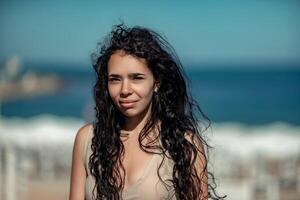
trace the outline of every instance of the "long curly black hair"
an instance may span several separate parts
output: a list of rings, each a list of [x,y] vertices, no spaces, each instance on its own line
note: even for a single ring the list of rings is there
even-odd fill
[[[92,153],[89,159],[89,169],[96,182],[93,195],[95,199],[121,199],[121,192],[124,188],[124,177],[121,176],[120,169],[125,173],[121,160],[124,153],[124,147],[120,137],[120,131],[124,123],[124,117],[114,104],[108,92],[108,76],[107,67],[110,56],[120,49],[130,55],[145,59],[149,68],[154,76],[155,80],[159,82],[159,89],[156,94],[152,96],[152,104],[150,117],[146,124],[139,135],[139,144],[143,151],[150,153],[156,153],[150,149],[159,149],[164,161],[165,157],[174,161],[172,185],[174,186],[176,199],[185,200],[189,200],[198,199],[203,193],[200,186],[204,181],[208,188],[208,198],[215,199],[222,199],[227,196],[221,197],[216,194],[216,185],[214,175],[207,170],[208,150],[210,147],[204,139],[203,134],[210,126],[211,122],[204,114],[195,100],[191,96],[185,80],[186,76],[183,71],[181,63],[171,45],[161,36],[157,33],[147,28],[137,26],[129,28],[123,24],[113,26],[112,32],[98,45],[99,49],[96,53],[92,54],[93,66],[97,75],[94,87],[94,93],[96,116],[96,120],[94,123],[94,134],[91,145]],[[157,137],[145,144],[141,143],[159,122],[160,128]],[[196,158],[200,155],[205,158],[203,162],[204,168],[201,172],[200,177],[195,167]],[[187,132],[191,136],[191,140],[187,140],[186,136]],[[160,167],[156,170],[160,180],[163,181],[159,174]],[[155,145],[157,140],[161,141],[160,145]]]

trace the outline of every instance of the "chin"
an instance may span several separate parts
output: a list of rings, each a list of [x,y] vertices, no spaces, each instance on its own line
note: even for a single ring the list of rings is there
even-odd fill
[[[140,113],[128,111],[124,111],[122,112],[124,116],[125,115],[127,117],[134,117],[139,115]]]
[[[124,109],[121,111],[124,116],[130,118],[140,116],[146,115],[147,112],[149,108],[149,106],[145,107],[137,107],[139,106],[127,109]]]
[[[123,115],[130,118],[133,117],[139,116],[143,114],[143,111],[138,110],[134,109],[127,109],[129,110],[124,110],[122,111]]]

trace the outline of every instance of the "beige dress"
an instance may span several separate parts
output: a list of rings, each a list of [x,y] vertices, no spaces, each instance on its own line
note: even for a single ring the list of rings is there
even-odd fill
[[[174,188],[170,182],[165,182],[169,185],[165,185],[158,179],[157,171],[158,167],[162,160],[162,156],[158,154],[153,154],[143,173],[142,177],[141,177],[131,186],[125,190],[122,194],[122,199],[127,200],[139,200],[137,199],[146,200],[166,199],[174,200],[176,199],[175,194]],[[95,179],[90,173],[88,166],[89,157],[91,154],[91,140],[93,136],[93,128],[91,127],[89,131],[87,139],[85,143],[85,167],[87,171],[87,177],[85,185],[85,200],[92,200],[92,193],[95,183]],[[172,179],[173,161],[166,157],[160,170],[160,175],[163,180],[168,180]]]

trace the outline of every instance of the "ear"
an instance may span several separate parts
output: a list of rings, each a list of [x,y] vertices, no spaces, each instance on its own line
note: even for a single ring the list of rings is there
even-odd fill
[[[154,87],[154,92],[157,92],[159,90],[160,84],[158,81],[156,81]]]

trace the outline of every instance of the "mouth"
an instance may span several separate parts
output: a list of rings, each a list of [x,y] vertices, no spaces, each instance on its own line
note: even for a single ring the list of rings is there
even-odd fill
[[[130,108],[134,107],[137,101],[123,101],[125,102],[120,102],[120,104],[122,107],[128,109],[126,108]]]

